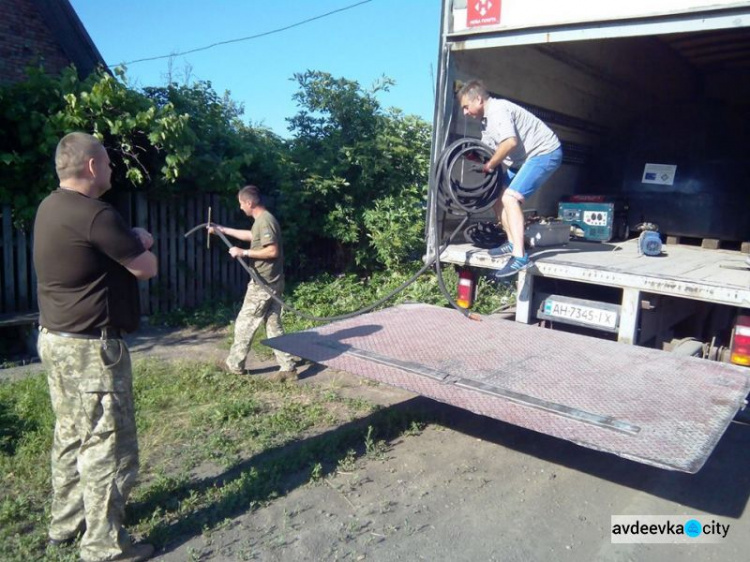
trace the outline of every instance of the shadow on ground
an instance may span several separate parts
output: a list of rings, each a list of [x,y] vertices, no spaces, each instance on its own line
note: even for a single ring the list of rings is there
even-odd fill
[[[231,491],[208,505],[176,520],[156,527],[147,539],[161,547],[164,552],[172,551],[209,528],[213,528],[229,519],[239,516],[280,495],[284,495],[309,482],[314,471],[316,478],[323,478],[336,470],[342,460],[350,458],[353,450],[355,459],[366,455],[368,434],[373,440],[389,442],[417,423],[434,423],[435,402],[418,398],[380,409],[365,417],[337,427],[322,434],[265,451],[234,466],[217,476],[159,487],[148,492],[144,498],[127,506],[130,523],[142,522],[151,518],[155,511],[177,511],[184,500],[207,491],[225,488]],[[315,365],[306,370],[306,377],[313,376]]]
[[[528,455],[634,489],[714,515],[738,518],[742,515],[750,497],[750,472],[746,469],[750,464],[750,426],[732,423],[701,470],[695,474],[666,470],[642,464],[607,453],[591,450],[564,440],[542,434],[493,419],[478,415],[450,406],[440,404],[437,411],[446,410],[442,417],[451,420],[444,424],[452,429]]]
[[[750,427],[732,424],[702,470],[694,475],[664,470],[584,448],[563,440],[541,434],[421,397],[416,397],[379,410],[368,416],[307,439],[282,446],[248,459],[215,477],[197,480],[152,494],[130,507],[131,520],[147,520],[155,510],[176,509],[180,502],[194,494],[214,488],[230,487],[233,493],[183,518],[155,529],[149,538],[167,551],[173,550],[208,529],[243,514],[280,495],[285,495],[310,481],[314,464],[322,464],[316,476],[324,477],[336,470],[338,464],[352,449],[359,458],[367,453],[365,442],[368,428],[372,427],[377,440],[393,441],[415,423],[435,423],[478,439],[581,472],[713,515],[740,518],[750,497]],[[304,378],[313,377],[322,367],[313,364],[306,372]]]

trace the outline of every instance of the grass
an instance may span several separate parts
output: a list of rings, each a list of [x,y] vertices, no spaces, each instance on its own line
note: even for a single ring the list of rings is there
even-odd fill
[[[229,377],[208,363],[170,363],[151,360],[135,363],[134,374],[141,460],[140,480],[128,505],[128,526],[134,534],[162,547],[184,537],[209,533],[235,516],[260,507],[300,485],[325,481],[328,475],[355,471],[362,458],[382,458],[388,448],[388,441],[399,435],[418,435],[426,425],[423,413],[391,409],[379,410],[362,399],[344,399],[334,390],[308,385],[283,385],[255,377]],[[54,423],[44,374],[0,386],[0,560],[11,562],[46,561],[65,562],[77,560],[77,548],[45,550],[50,501],[49,454]],[[352,312],[390,292],[413,274],[417,266],[409,270],[376,273],[367,278],[327,275],[289,287],[285,296],[294,307],[320,317]],[[210,303],[193,310],[181,310],[151,318],[152,323],[183,327],[230,327],[241,302]],[[383,307],[409,301],[446,305],[434,272],[428,272]],[[480,278],[475,310],[483,315],[514,302],[512,285],[493,285]],[[293,332],[317,325],[285,311],[285,330]],[[253,351],[259,358],[269,358],[273,352],[259,342],[266,337],[262,328],[254,339]],[[443,272],[449,293],[455,295],[457,275],[451,267]]]
[[[219,301],[206,301],[197,307],[189,309],[179,307],[171,311],[156,313],[149,318],[149,322],[154,325],[160,325],[173,327],[214,328],[224,327],[234,319],[241,308],[242,302],[237,302],[223,300]]]
[[[385,296],[407,280],[420,268],[418,263],[399,271],[393,270],[375,273],[365,278],[352,275],[333,276],[325,274],[304,283],[290,285],[285,294],[286,301],[299,310],[321,317],[338,315],[355,311]],[[379,308],[384,308],[407,302],[419,302],[443,306],[449,306],[439,287],[436,273],[428,270],[404,290]],[[515,283],[501,284],[490,283],[484,276],[478,279],[477,297],[473,310],[481,314],[489,314],[500,308],[510,305],[515,302]],[[306,329],[319,324],[285,311],[283,318],[285,329],[290,332]],[[453,267],[443,266],[443,277],[448,291],[452,298],[456,299],[457,273]]]
[[[315,385],[274,383],[260,377],[230,377],[205,363],[136,361],[134,375],[141,461],[140,479],[128,506],[128,526],[134,535],[162,547],[183,538],[209,533],[234,517],[264,505],[300,485],[317,482],[338,471],[352,472],[364,457],[377,458],[385,452],[389,439],[421,430],[425,422],[419,413],[405,413],[395,409],[380,409],[360,399],[352,400]],[[45,551],[50,499],[49,455],[54,421],[43,373],[17,382],[0,384],[0,473],[3,479],[0,491],[0,560],[11,562],[40,560],[62,562],[77,560],[76,547]]]

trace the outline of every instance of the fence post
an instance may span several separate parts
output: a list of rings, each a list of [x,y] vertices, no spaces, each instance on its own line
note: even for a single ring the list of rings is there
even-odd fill
[[[135,204],[135,226],[143,228],[153,234],[149,227],[148,218],[148,204],[144,194],[137,192],[134,194]],[[138,281],[141,307],[141,313],[147,315],[151,315],[150,288],[150,281]]]
[[[197,236],[192,236],[182,240],[186,246],[186,255],[185,272],[187,292],[186,295],[186,305],[191,308],[195,306],[195,287],[196,275],[195,252]],[[187,201],[185,216],[187,221],[185,230],[191,228],[197,224],[194,219],[195,215],[195,197],[191,196]]]
[[[10,205],[4,204],[2,208],[3,262],[3,307],[6,312],[13,312],[17,311],[14,272],[14,262],[13,257],[14,253],[13,240],[13,233],[11,211]]]

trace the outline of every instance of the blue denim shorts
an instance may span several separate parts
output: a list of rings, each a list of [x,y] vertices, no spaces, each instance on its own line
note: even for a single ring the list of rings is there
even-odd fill
[[[552,174],[561,165],[563,153],[560,147],[550,153],[533,157],[529,157],[517,171],[506,169],[504,175],[504,184],[509,192],[508,195],[519,196],[521,201],[533,194]]]

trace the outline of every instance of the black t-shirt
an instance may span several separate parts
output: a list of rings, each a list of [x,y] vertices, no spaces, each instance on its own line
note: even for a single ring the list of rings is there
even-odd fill
[[[38,207],[34,228],[34,264],[36,272],[41,325],[51,330],[71,332],[79,332],[109,326],[129,332],[138,328],[140,312],[137,280],[123,265],[146,251],[141,243],[112,205],[71,190],[58,189],[46,197]]]

